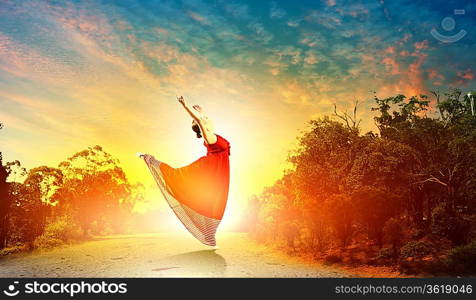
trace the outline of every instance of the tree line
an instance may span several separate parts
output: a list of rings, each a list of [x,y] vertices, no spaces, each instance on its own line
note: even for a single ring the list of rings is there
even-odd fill
[[[10,162],[4,162],[0,152],[0,249],[16,251],[38,247],[49,247],[73,240],[83,239],[95,234],[116,233],[124,232],[133,218],[132,208],[136,202],[142,200],[141,186],[131,184],[116,159],[99,146],[94,146],[79,152],[63,161],[56,167],[42,166],[33,168],[27,171],[18,160]]]
[[[476,272],[476,121],[473,98],[456,89],[451,89],[443,94],[435,92],[433,103],[427,95],[407,97],[402,95],[385,98],[374,97],[374,121],[378,131],[361,133],[360,122],[357,118],[357,102],[352,113],[340,113],[335,109],[334,118],[325,117],[310,121],[310,127],[298,138],[299,146],[288,155],[292,166],[276,183],[250,199],[247,211],[248,230],[255,239],[264,243],[273,243],[292,253],[310,253],[331,262],[385,265],[399,265],[401,270],[411,272]],[[354,255],[360,252],[366,255]]]

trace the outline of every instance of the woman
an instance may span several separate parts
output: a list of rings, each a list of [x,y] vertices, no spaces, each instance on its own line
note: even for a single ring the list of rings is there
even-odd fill
[[[215,236],[216,230],[223,216],[228,195],[229,183],[229,165],[230,143],[222,137],[214,133],[212,123],[205,115],[201,107],[196,105],[190,108],[182,96],[178,100],[192,118],[192,129],[198,138],[204,137],[204,144],[207,150],[207,154],[191,164],[181,168],[173,168],[165,163],[156,160],[153,156],[140,154],[144,159],[169,205],[180,220],[194,237],[206,245],[216,246]]]

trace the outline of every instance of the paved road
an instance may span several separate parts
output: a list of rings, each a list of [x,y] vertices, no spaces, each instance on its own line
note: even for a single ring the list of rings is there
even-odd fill
[[[220,248],[215,251],[201,244],[188,235],[158,233],[152,234],[109,236],[78,244],[58,248],[48,251],[37,252],[22,254],[0,259],[0,277],[346,277],[351,276],[343,271],[318,264],[308,264],[298,259],[289,257],[276,251],[255,243],[242,233],[221,233],[217,238]]]

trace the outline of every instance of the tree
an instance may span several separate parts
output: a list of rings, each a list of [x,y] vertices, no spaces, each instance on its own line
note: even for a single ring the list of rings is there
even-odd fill
[[[437,103],[437,107],[439,111],[441,120],[444,122],[445,127],[453,123],[458,121],[462,118],[466,116],[472,116],[471,100],[468,94],[461,98],[462,91],[456,88],[452,88],[443,94],[447,98],[441,101],[441,97],[440,92],[432,91],[432,93],[435,97]]]
[[[408,126],[420,118],[428,110],[429,102],[427,95],[413,96],[407,100],[406,96],[399,94],[399,95],[382,99],[381,99],[374,95],[374,100],[378,106],[371,109],[373,111],[379,111],[381,115],[374,117],[376,125],[379,129],[380,133],[382,137],[389,137]],[[397,109],[394,109],[395,105]]]
[[[2,249],[6,246],[7,238],[7,216],[9,212],[10,205],[9,190],[9,184],[7,181],[8,173],[7,169],[3,164],[1,153],[0,154],[0,249]]]
[[[391,243],[393,252],[393,257],[395,260],[398,258],[401,245],[404,233],[403,234],[403,229],[401,223],[402,221],[397,218],[390,218],[385,224],[383,231],[385,238]]]
[[[357,218],[361,226],[365,227],[369,239],[374,240],[380,248],[383,246],[383,229],[386,222],[391,218],[399,214],[399,204],[402,198],[388,191],[378,188],[370,186],[364,186],[356,190],[352,195],[352,199],[355,203],[357,214]]]
[[[62,186],[63,175],[59,169],[45,166],[41,166],[30,170],[23,184],[16,183],[14,193],[12,190],[12,199],[14,200],[12,214],[14,220],[13,225],[22,237],[22,241],[28,243],[32,243],[36,238],[42,234],[52,209],[54,194]]]
[[[128,181],[124,172],[119,166],[119,162],[106,152],[99,146],[94,146],[75,154],[66,160],[60,163],[59,167],[65,177],[63,185],[57,194],[58,200],[58,207],[55,214],[67,214],[72,216],[76,220],[83,230],[84,234],[88,234],[92,230],[99,233],[107,229],[117,232],[122,230],[124,212],[130,212],[132,205],[130,198],[132,188]]]
[[[357,99],[354,104],[354,108],[353,109],[352,114],[350,114],[346,111],[342,112],[337,112],[337,106],[338,105],[334,104],[334,116],[342,120],[347,127],[348,128],[352,130],[359,130],[360,122],[361,124],[361,119],[357,119],[357,111],[359,103]]]
[[[8,185],[7,181],[8,173],[5,166],[3,164],[3,157],[0,151],[0,249],[3,249],[6,245],[6,228],[7,224],[6,219],[8,212],[9,206],[10,206],[8,194]],[[3,127],[3,123],[0,122],[0,131]]]
[[[299,148],[288,158],[294,167],[292,178],[295,201],[301,205],[300,209],[310,232],[312,245],[325,245],[331,231],[343,246],[347,245],[352,232],[353,219],[350,210],[352,206],[346,191],[346,180],[360,151],[373,139],[372,135],[360,136],[357,123],[345,124],[325,118],[310,121],[311,127],[299,140]],[[342,214],[339,218],[339,209]],[[320,250],[326,247],[319,246]]]
[[[294,167],[294,178],[296,185],[296,189],[303,201],[321,201],[329,194],[340,193],[344,187],[345,179],[352,166],[353,160],[362,147],[367,142],[365,138],[359,137],[358,130],[345,127],[343,124],[333,121],[326,117],[326,118],[310,121],[311,129],[303,134],[299,141],[299,146],[297,150],[292,153],[289,159]]]
[[[12,196],[10,187],[12,183],[8,182],[9,177],[15,181],[16,177],[25,175],[26,171],[21,165],[19,161],[15,161],[4,164],[3,160],[3,156],[0,151],[0,250],[7,246],[8,239],[9,219],[9,215],[11,210]],[[0,131],[3,127],[3,123],[0,122]]]
[[[422,226],[426,224],[423,220],[428,219],[431,213],[431,209],[436,205],[434,200],[435,186],[429,182],[434,181],[442,171],[442,166],[448,165],[449,156],[447,152],[450,135],[448,131],[440,120],[432,118],[428,118],[425,113],[428,111],[429,105],[428,97],[423,95],[408,98],[403,95],[398,95],[394,97],[389,97],[384,99],[374,98],[377,106],[372,108],[373,111],[379,111],[381,114],[374,118],[382,139],[396,142],[411,148],[417,158],[414,167],[413,174],[410,178],[412,182],[411,191],[408,195],[408,209],[412,212],[411,215],[418,226]],[[426,205],[426,219],[424,216],[424,209]],[[423,202],[427,200],[426,204]]]
[[[474,148],[476,125],[476,118],[472,114],[469,96],[461,97],[462,91],[455,89],[451,89],[443,95],[447,98],[443,99],[438,92],[433,92],[436,98],[437,106],[441,119],[432,119],[432,126],[427,126],[428,130],[419,134],[421,143],[426,143],[428,150],[422,152],[421,157],[426,159],[421,170],[418,183],[428,198],[439,199],[438,203],[428,204],[427,216],[430,217],[431,210],[442,202],[446,208],[448,214],[454,214],[458,205],[467,205],[474,207],[472,200],[474,194],[471,183],[474,177],[476,152]],[[427,196],[436,190],[440,195]],[[434,141],[429,144],[429,140]]]
[[[355,218],[354,214],[355,208],[355,204],[352,200],[350,196],[346,194],[336,194],[331,196],[325,201],[323,206],[324,210],[327,214],[327,220],[332,228],[335,236],[339,240],[342,247],[345,248],[348,244],[351,237],[354,231],[354,226]]]
[[[254,198],[253,205],[255,224],[266,224],[258,231],[278,240],[282,238],[280,225],[297,224],[301,227],[300,237],[302,241],[309,240],[309,252],[325,249],[322,245],[328,245],[345,247],[354,237],[364,233],[381,248],[384,240],[392,244],[393,258],[397,258],[404,236],[415,240],[423,238],[433,243],[460,245],[474,239],[474,223],[476,212],[476,121],[469,97],[462,97],[461,91],[453,89],[441,96],[435,92],[437,115],[430,110],[430,102],[425,95],[408,97],[401,95],[382,99],[374,97],[376,105],[372,110],[378,112],[374,119],[379,133],[360,134],[356,113],[338,112],[334,105],[334,112],[338,122],[326,117],[310,121],[310,128],[301,135],[297,149],[290,154],[289,159],[293,166],[283,178]],[[361,239],[355,239],[359,247],[368,247]],[[293,244],[288,237],[293,234],[284,234],[290,248]],[[411,241],[409,245],[424,243]],[[444,254],[443,249],[435,251]]]

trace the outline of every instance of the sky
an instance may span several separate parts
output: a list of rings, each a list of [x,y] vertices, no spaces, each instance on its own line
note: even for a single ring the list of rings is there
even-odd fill
[[[200,104],[213,121],[217,132],[231,142],[231,181],[229,202],[223,223],[230,224],[237,219],[251,195],[256,194],[282,176],[288,154],[296,145],[296,140],[310,119],[333,113],[334,102],[340,110],[351,109],[354,101],[359,100],[363,131],[374,130],[371,114],[373,92],[382,97],[403,93],[410,96],[456,86],[464,91],[475,90],[476,28],[476,3],[472,1],[297,1],[203,1],[195,0],[173,1],[18,1],[0,0],[0,120],[6,126],[0,133],[0,147],[7,161],[19,159],[27,168],[43,165],[54,166],[76,152],[97,144],[118,158],[130,181],[143,183],[147,188],[147,202],[141,209],[158,208],[164,204],[144,163],[134,156],[137,151],[151,154],[175,167],[186,165],[205,154],[205,148],[190,129],[191,120],[176,101],[176,95],[182,95],[192,104]],[[435,37],[431,30],[452,41],[445,42]]]

